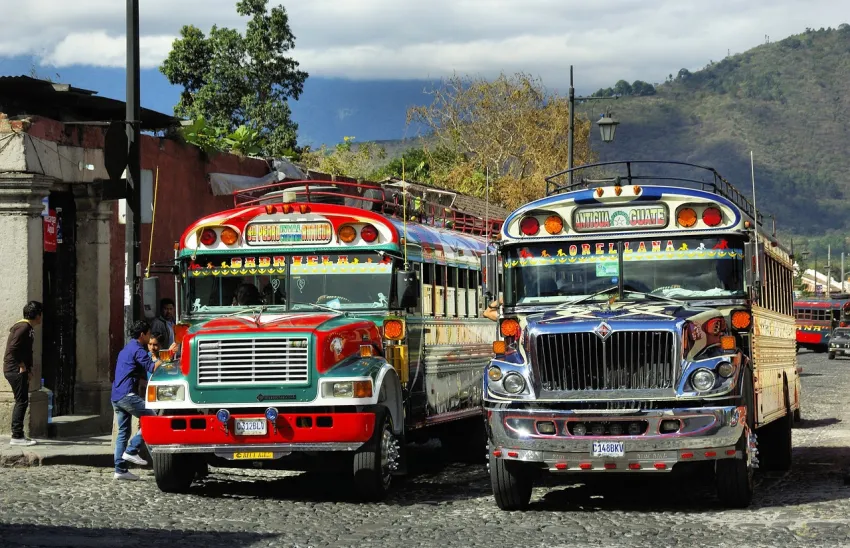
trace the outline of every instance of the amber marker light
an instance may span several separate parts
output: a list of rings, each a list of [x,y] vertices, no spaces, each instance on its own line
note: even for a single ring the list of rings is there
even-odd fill
[[[238,233],[234,229],[229,227],[225,227],[220,234],[220,238],[222,242],[227,245],[232,245],[237,242],[238,237]]]
[[[384,338],[391,340],[401,340],[404,336],[404,322],[400,320],[386,320],[383,325],[384,329]]]
[[[731,319],[732,326],[736,329],[740,330],[749,328],[751,324],[752,318],[750,313],[746,311],[741,310],[733,312]]]
[[[688,228],[694,226],[697,220],[696,212],[691,208],[683,208],[678,211],[677,217],[677,221],[678,225],[684,227]]]
[[[506,319],[501,322],[500,327],[501,334],[506,337],[515,337],[518,335],[520,327],[518,321],[514,319]]]
[[[736,341],[735,336],[730,335],[720,337],[721,347],[724,350],[734,350],[736,347]]]
[[[338,234],[340,240],[345,243],[349,243],[353,242],[356,236],[356,231],[351,225],[346,225],[341,227]]]
[[[558,215],[552,215],[547,217],[544,223],[544,227],[547,232],[552,235],[559,234],[563,229],[563,219]]]
[[[502,355],[506,353],[506,345],[505,341],[493,341],[493,352],[498,355]],[[494,380],[499,380],[497,379],[491,379]],[[498,376],[501,377],[501,375]]]

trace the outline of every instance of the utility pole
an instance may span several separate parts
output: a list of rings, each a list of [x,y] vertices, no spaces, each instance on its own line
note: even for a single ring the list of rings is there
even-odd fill
[[[842,252],[841,257],[841,293],[845,293],[845,252]]]
[[[829,299],[831,295],[831,245],[828,245],[828,252],[826,280],[826,298]]]
[[[568,138],[568,164],[567,168],[571,170],[573,166],[574,133],[574,118],[575,96],[573,77],[573,66],[570,64],[570,82],[568,98],[569,98],[569,115]],[[573,181],[573,172],[570,170],[568,178],[568,183],[571,188]]]
[[[139,66],[139,0],[126,0],[126,108],[125,113],[128,142],[128,152],[126,186],[125,264],[124,311],[125,337],[129,337],[129,330],[132,323],[140,317],[140,294],[138,285],[140,276],[140,193],[141,189],[140,176],[140,129],[141,120]]]

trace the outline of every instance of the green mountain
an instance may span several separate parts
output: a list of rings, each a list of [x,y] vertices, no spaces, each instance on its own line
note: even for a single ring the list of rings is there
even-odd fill
[[[754,153],[757,203],[760,210],[776,216],[777,228],[783,236],[795,235],[795,245],[805,238],[812,253],[825,254],[826,241],[832,242],[833,252],[845,250],[845,233],[850,233],[850,208],[847,199],[850,193],[850,25],[843,24],[837,29],[810,30],[709,64],[699,71],[680,70],[672,73],[666,82],[656,85],[655,95],[623,96],[616,100],[588,102],[577,106],[577,114],[595,119],[606,106],[620,122],[614,143],[602,145],[593,134],[601,160],[677,160],[712,166],[743,193],[750,194],[750,150]],[[384,140],[383,145],[397,154],[405,147]]]

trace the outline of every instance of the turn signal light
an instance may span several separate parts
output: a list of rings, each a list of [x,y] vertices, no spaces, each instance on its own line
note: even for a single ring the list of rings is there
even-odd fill
[[[215,243],[217,239],[216,233],[213,229],[207,228],[203,230],[201,236],[200,241],[203,245],[207,246],[211,246]]]
[[[525,217],[520,223],[520,230],[522,234],[528,236],[532,236],[536,235],[539,231],[539,221],[534,217]]]
[[[736,347],[736,341],[735,336],[730,335],[720,337],[721,347],[724,350],[734,350]]]
[[[563,219],[558,215],[551,215],[545,220],[544,225],[545,230],[550,234],[553,235],[559,234],[563,229]]]
[[[520,328],[518,321],[515,319],[510,318],[502,321],[500,325],[500,331],[503,336],[508,337],[514,337],[518,336]]]
[[[372,345],[368,345],[361,345],[360,348],[360,357],[365,358],[374,356],[374,349]]]
[[[391,319],[393,320],[386,320],[383,325],[385,338],[391,340],[401,340],[404,336],[405,326],[402,320]]]
[[[683,208],[678,211],[677,218],[677,222],[679,226],[688,228],[694,226],[697,220],[696,212],[691,208]]]
[[[731,318],[732,326],[736,329],[740,330],[749,328],[751,324],[752,318],[750,313],[746,311],[741,310],[733,312]]]
[[[356,231],[351,225],[346,225],[341,227],[338,234],[340,240],[345,243],[349,243],[353,242],[356,236]]]
[[[225,227],[222,231],[220,235],[221,240],[223,244],[230,245],[235,244],[238,238],[238,233],[233,229],[229,227]]]
[[[506,352],[506,345],[505,341],[493,341],[493,353],[497,355],[504,355]],[[494,379],[497,380],[499,379]]]
[[[708,226],[713,227],[718,226],[722,221],[722,212],[718,208],[714,207],[708,207],[703,211],[702,218],[703,222]]]
[[[156,386],[148,385],[147,390],[147,401],[150,402],[156,402]]]
[[[361,238],[366,242],[371,243],[375,241],[378,236],[378,232],[374,226],[366,224],[361,230],[360,233]]]
[[[373,394],[372,385],[371,381],[353,381],[353,398],[371,398]]]

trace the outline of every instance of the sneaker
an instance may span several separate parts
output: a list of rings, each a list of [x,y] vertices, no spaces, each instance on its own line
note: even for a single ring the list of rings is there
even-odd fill
[[[37,444],[37,441],[27,438],[13,438],[9,441],[11,446],[32,446]]]
[[[134,455],[129,454],[125,451],[122,455],[122,459],[128,462],[141,466],[145,466],[149,463],[142,458],[138,454]]]
[[[128,471],[125,472],[114,472],[113,477],[114,480],[123,480],[136,481],[140,477]]]

